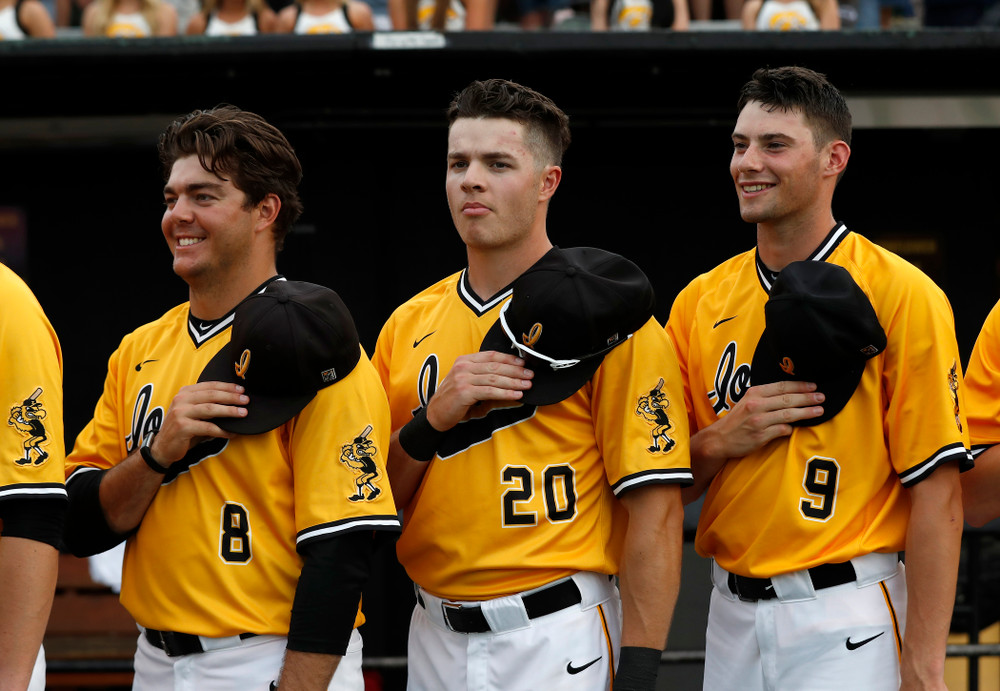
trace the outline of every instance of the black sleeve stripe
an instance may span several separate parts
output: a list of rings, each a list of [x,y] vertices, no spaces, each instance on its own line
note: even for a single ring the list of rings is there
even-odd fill
[[[935,469],[948,462],[958,462],[961,472],[970,469],[973,465],[971,452],[960,443],[954,443],[941,448],[929,458],[903,473],[899,476],[903,487],[910,487],[928,477]]]
[[[21,483],[17,484],[9,485],[0,488],[0,501],[9,499],[40,498],[67,498],[67,493],[65,487],[62,483]]]
[[[376,515],[355,517],[313,526],[298,533],[295,543],[299,546],[308,541],[359,531],[381,530],[399,532],[401,531],[401,525],[398,515]]]
[[[75,469],[66,480],[67,484],[76,480],[86,474],[92,472],[101,472],[101,469],[95,467],[81,466]]]
[[[689,468],[673,468],[667,469],[648,470],[626,476],[612,486],[612,490],[616,496],[641,486],[656,484],[678,484],[689,485],[693,484],[693,474]]]
[[[976,445],[972,445],[971,452],[974,459],[987,450],[995,444],[978,444]]]

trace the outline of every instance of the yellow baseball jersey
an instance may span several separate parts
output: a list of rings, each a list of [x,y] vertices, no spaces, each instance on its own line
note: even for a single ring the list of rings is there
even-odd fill
[[[456,600],[483,600],[532,589],[578,571],[617,573],[628,515],[615,496],[650,483],[691,483],[687,422],[682,407],[680,374],[669,341],[653,318],[627,341],[610,352],[589,383],[568,399],[550,406],[514,405],[459,424],[447,434],[410,505],[404,508],[404,531],[397,545],[398,558],[414,581],[438,597]],[[401,427],[427,402],[460,355],[478,352],[482,341],[511,292],[507,290],[485,302],[473,294],[464,271],[435,284],[397,309],[382,329],[373,359],[389,397],[393,430]]]
[[[66,498],[64,470],[65,451],[64,446],[62,377],[62,355],[57,336],[40,305],[26,284],[10,268],[0,264],[0,360],[0,393],[7,421],[0,432],[0,500]]]
[[[399,530],[399,522],[384,469],[390,431],[389,407],[377,375],[365,356],[348,376],[323,390],[293,419],[268,433],[205,441],[170,469],[137,531],[127,539],[120,600],[141,626],[220,638],[241,633],[287,635],[295,590],[303,563],[295,546],[357,530]],[[67,462],[67,475],[112,467],[140,447],[144,437],[158,429],[177,390],[196,381],[205,365],[230,339],[232,316],[205,326],[190,317],[186,302],[126,336],[110,360],[104,391],[93,418],[79,436]],[[360,609],[354,626],[364,622]]]
[[[927,276],[900,258],[838,224],[809,259],[844,266],[869,298],[888,339],[886,350],[868,362],[856,392],[844,408],[828,422],[812,427],[795,427],[790,437],[775,439],[748,456],[728,462],[709,486],[699,520],[695,549],[704,556],[714,557],[725,570],[746,576],[768,577],[871,553],[903,550],[909,515],[909,498],[904,489],[921,481],[946,462],[969,463],[968,436],[963,416],[960,364],[951,308],[944,294]],[[752,251],[737,256],[691,282],[676,298],[667,326],[684,374],[686,402],[693,431],[704,428],[723,416],[743,397],[752,384],[751,359],[764,327],[764,307],[774,277]]]
[[[975,457],[989,447],[1000,442],[1000,397],[996,394],[1000,384],[1000,302],[989,313],[976,342],[965,375],[966,407],[972,451]]]

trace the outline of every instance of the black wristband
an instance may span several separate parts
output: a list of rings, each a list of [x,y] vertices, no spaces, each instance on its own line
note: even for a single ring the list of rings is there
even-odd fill
[[[401,447],[409,456],[418,461],[427,462],[433,459],[446,433],[435,429],[427,419],[426,414],[426,408],[422,407],[413,417],[410,421],[401,428],[398,439]]]
[[[660,664],[662,651],[651,648],[627,646],[620,649],[619,662],[614,681],[613,691],[654,691]]]
[[[150,433],[140,448],[140,454],[142,458],[149,467],[149,468],[158,473],[164,475],[169,471],[169,467],[165,467],[158,463],[153,456],[150,447],[155,433]]]

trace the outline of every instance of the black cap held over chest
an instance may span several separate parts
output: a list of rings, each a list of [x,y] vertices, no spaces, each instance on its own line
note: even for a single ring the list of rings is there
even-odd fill
[[[357,331],[350,312],[334,291],[316,284],[280,280],[270,283],[265,291],[248,297],[236,307],[230,342],[219,351],[202,371],[198,381],[221,381],[241,384],[249,397],[248,414],[245,418],[217,418],[212,421],[227,431],[243,434],[259,434],[280,426],[300,412],[313,398],[319,390],[347,376],[358,363],[361,353]]]
[[[548,405],[564,400],[584,386],[594,374],[608,352],[625,341],[651,318],[655,305],[654,291],[646,276],[635,264],[616,254],[593,248],[554,248],[513,282],[511,299],[502,307],[499,318],[485,337],[480,349],[511,353],[523,357],[534,374],[531,388],[524,392],[522,402],[531,405]]]
[[[793,423],[799,426],[813,426],[829,420],[842,410],[857,389],[868,360],[882,352],[886,346],[886,335],[868,298],[846,269],[830,263],[818,261],[798,261],[785,267],[774,282],[765,309],[765,328],[754,354],[751,369],[751,385],[760,385],[785,380],[813,382],[825,396],[823,416]]]

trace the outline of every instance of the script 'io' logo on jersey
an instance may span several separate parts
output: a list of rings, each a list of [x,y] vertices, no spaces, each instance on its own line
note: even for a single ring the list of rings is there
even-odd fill
[[[522,340],[525,346],[532,348],[537,342],[541,335],[543,327],[540,323],[535,323],[530,329],[528,334],[522,333]]]
[[[367,425],[363,431],[349,443],[342,446],[341,461],[355,472],[356,493],[348,498],[352,502],[373,500],[380,495],[381,491],[374,483],[381,477],[374,460],[377,450],[373,442],[368,438],[373,430],[372,425]]]
[[[948,374],[948,383],[954,407],[954,413],[956,425],[960,433],[964,430],[961,420],[960,409],[958,397],[959,379],[957,368],[957,362],[954,362]]]
[[[41,446],[48,445],[48,437],[43,422],[47,414],[39,400],[44,389],[37,387],[34,392],[20,403],[11,407],[8,425],[15,427],[25,439],[23,444],[24,456],[13,461],[21,466],[40,466],[45,462],[49,455]]]
[[[235,364],[235,374],[242,379],[245,379],[247,371],[249,367],[251,356],[250,349],[245,349],[242,353],[239,360]]]
[[[661,377],[656,386],[646,394],[639,397],[635,413],[654,426],[651,432],[652,445],[647,450],[653,453],[669,453],[676,443],[667,433],[673,428],[666,411],[671,404],[662,390],[665,381]]]

